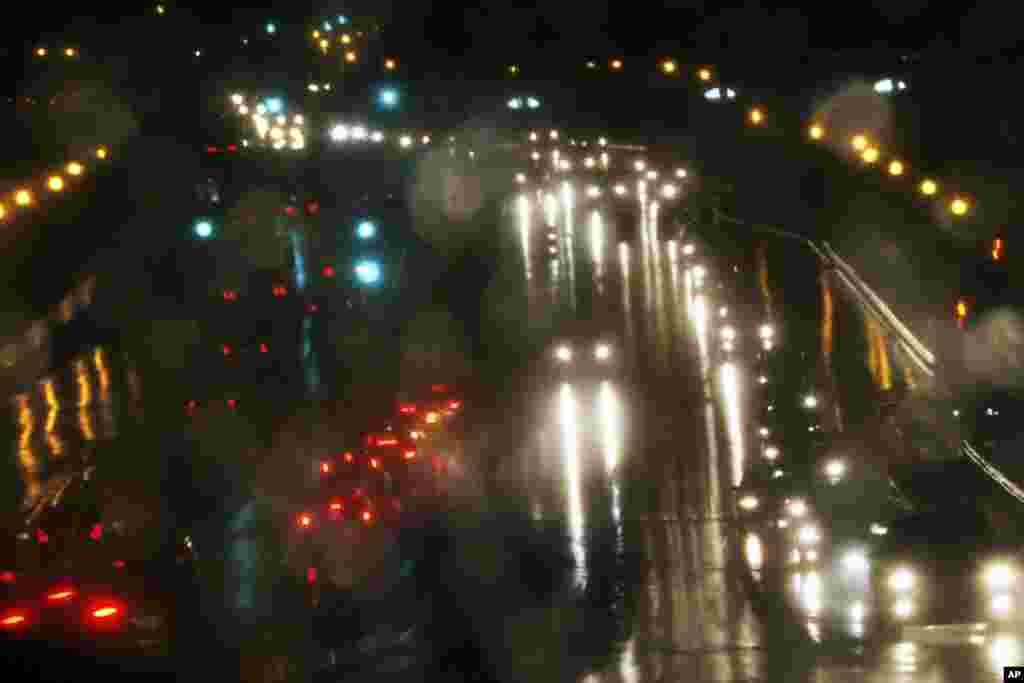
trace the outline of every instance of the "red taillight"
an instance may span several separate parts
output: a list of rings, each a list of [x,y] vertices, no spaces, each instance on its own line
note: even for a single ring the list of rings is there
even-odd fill
[[[328,265],[323,268],[323,276],[327,278],[331,278],[335,277],[335,270],[332,266]]]
[[[398,446],[398,440],[393,438],[379,438],[375,441],[377,446]]]
[[[95,541],[101,541],[103,534],[103,525],[97,522],[91,529],[89,533],[90,538]]]
[[[309,313],[314,313],[318,312],[319,308],[317,304],[313,303],[312,303],[308,305],[307,309]]]
[[[223,344],[221,348],[222,354],[225,356],[230,356],[232,352],[232,349],[230,345],[224,344]]]
[[[343,457],[344,457],[345,462],[350,463],[354,462],[354,457],[352,453],[350,452],[346,452]]]
[[[227,404],[230,409],[235,409],[237,405],[237,400],[232,398],[227,400]]]
[[[47,602],[54,603],[60,603],[69,601],[74,598],[76,594],[73,589],[66,587],[61,587],[53,590],[46,595]]]
[[[287,292],[287,288],[281,285],[275,285],[272,290],[273,296],[280,298],[286,296]]]
[[[321,473],[326,474],[331,473],[332,469],[332,465],[329,461],[325,461],[321,463]]]
[[[287,206],[285,209],[285,213],[290,217],[295,217],[297,214],[297,209],[293,206]]]
[[[406,415],[415,414],[416,410],[415,404],[402,404],[399,409],[399,412]]]
[[[376,469],[380,468],[379,467],[379,462],[377,458],[371,458],[370,460],[370,464],[371,468]]]
[[[362,488],[358,488],[354,490],[353,494],[353,498],[357,498],[356,499],[360,498],[363,494]]]
[[[432,391],[436,393],[443,393],[447,391],[447,386],[443,384],[433,384],[432,387]]]
[[[449,408],[452,410],[458,410],[461,406],[461,402],[457,401],[453,401],[449,402]]]
[[[222,295],[224,300],[229,302],[237,300],[237,292],[230,290],[224,290]]]
[[[45,531],[40,528],[36,530],[36,538],[39,544],[44,544],[48,543],[49,539],[48,535]]]
[[[369,523],[373,520],[373,513],[369,510],[364,510],[361,515],[362,522]]]
[[[19,609],[12,609],[3,612],[0,618],[0,626],[6,630],[16,630],[24,627],[28,625],[29,614],[27,610]]]
[[[219,148],[217,146],[209,145],[206,148],[207,153],[211,154],[215,154],[219,152]]]
[[[229,144],[226,149],[230,152],[236,152],[237,150],[237,145],[233,144]]]
[[[124,608],[120,603],[107,599],[93,601],[89,606],[86,613],[93,628],[109,628],[119,626],[124,615]]]
[[[318,577],[318,572],[315,567],[311,567],[307,569],[306,577],[309,584],[316,584]]]
[[[186,412],[190,415],[194,415],[198,407],[198,402],[194,400],[189,400],[186,404]]]
[[[265,343],[261,343],[259,346],[260,353],[268,353],[268,347]]]
[[[340,500],[336,499],[330,502],[328,506],[330,514],[332,518],[336,519],[340,518],[343,511],[343,504]]]
[[[307,513],[302,513],[298,519],[298,523],[300,528],[307,529],[311,527],[313,519],[311,515]]]
[[[312,216],[318,214],[320,209],[319,203],[314,201],[306,203],[306,210],[308,214]]]
[[[410,460],[416,458],[416,451],[411,449],[403,451],[403,456],[406,460]]]
[[[123,569],[125,566],[125,562],[122,560],[117,560],[113,561],[112,566],[116,569]]]
[[[8,584],[15,583],[17,579],[15,572],[11,571],[0,572],[0,583],[4,583]]]

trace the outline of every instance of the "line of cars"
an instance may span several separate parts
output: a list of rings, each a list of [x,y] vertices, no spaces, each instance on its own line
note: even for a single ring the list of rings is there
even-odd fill
[[[350,554],[342,553],[338,544],[369,543],[375,531],[395,530],[402,522],[404,516],[420,504],[435,501],[444,494],[453,479],[460,472],[463,399],[447,385],[434,385],[417,400],[400,400],[391,417],[361,434],[355,446],[317,462],[318,485],[295,512],[292,543],[293,567],[304,566],[308,583],[350,583],[335,577],[351,575],[352,567],[339,566],[353,562]]]

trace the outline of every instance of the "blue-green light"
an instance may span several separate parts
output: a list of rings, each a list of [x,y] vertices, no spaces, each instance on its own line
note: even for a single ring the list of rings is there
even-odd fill
[[[366,260],[358,263],[355,267],[355,274],[359,281],[364,284],[375,284],[380,280],[381,274],[381,270],[379,264],[374,261]]]
[[[357,225],[357,236],[361,239],[367,240],[375,237],[377,230],[376,226],[372,221],[364,220]]]
[[[197,222],[194,227],[194,231],[197,236],[203,239],[211,237],[213,233],[213,224],[208,220],[203,219]]]

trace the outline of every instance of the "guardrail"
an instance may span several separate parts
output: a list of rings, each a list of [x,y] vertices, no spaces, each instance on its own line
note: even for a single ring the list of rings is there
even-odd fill
[[[1024,491],[1013,482],[1006,477],[1001,471],[989,462],[979,453],[978,453],[968,441],[964,440],[961,444],[961,452],[982,470],[985,474],[1019,502],[1024,503]]]

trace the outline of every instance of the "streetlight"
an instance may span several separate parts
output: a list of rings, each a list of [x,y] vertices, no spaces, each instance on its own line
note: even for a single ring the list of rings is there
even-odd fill
[[[861,155],[862,159],[865,163],[871,164],[877,161],[879,157],[879,150],[874,147],[868,147],[864,149]]]
[[[965,216],[969,209],[969,204],[964,198],[956,197],[950,202],[950,210],[955,216]]]
[[[48,178],[47,185],[49,189],[53,192],[59,192],[63,190],[65,185],[64,181],[62,177],[58,175],[53,175]]]
[[[557,360],[563,363],[569,363],[572,359],[572,350],[569,346],[562,345],[557,348],[555,354]]]
[[[399,95],[397,90],[389,87],[382,90],[379,94],[379,102],[384,108],[391,109],[398,105]]]
[[[763,113],[760,108],[756,108],[751,109],[749,113],[749,118],[750,122],[754,125],[760,125],[763,121],[764,117]]]
[[[661,66],[661,70],[667,75],[674,75],[678,70],[677,63],[673,60],[669,59],[662,62]]]
[[[840,460],[832,460],[825,464],[824,472],[830,481],[835,482],[842,478],[846,471],[846,464]]]
[[[707,82],[711,80],[712,76],[711,71],[706,68],[702,68],[697,72],[698,78],[702,81]]]
[[[214,229],[212,222],[206,219],[202,219],[195,223],[193,230],[196,236],[202,239],[208,239],[213,235]]]
[[[889,174],[893,176],[899,176],[903,174],[904,170],[904,166],[902,162],[898,160],[894,160],[889,163],[888,170]]]
[[[926,179],[921,182],[920,186],[920,190],[924,195],[929,196],[935,195],[938,190],[938,185],[934,180]]]
[[[808,132],[809,136],[814,140],[819,140],[823,138],[825,134],[825,130],[823,126],[819,124],[813,124],[809,127]]]
[[[804,407],[808,409],[815,409],[818,405],[818,400],[816,396],[812,394],[808,394],[808,395],[804,397],[803,402]]]
[[[863,152],[868,146],[868,140],[866,136],[862,134],[859,134],[854,136],[851,140],[851,145],[855,151],[859,152]]]

